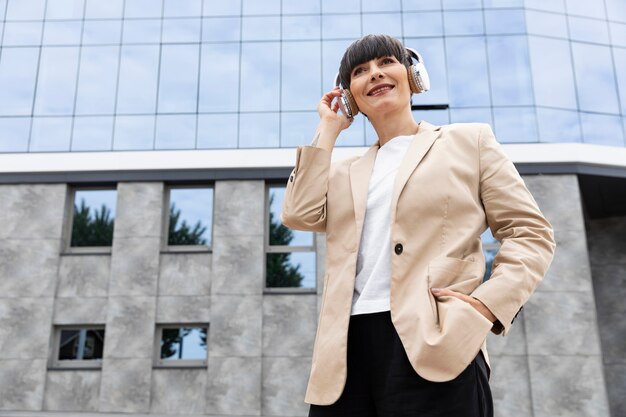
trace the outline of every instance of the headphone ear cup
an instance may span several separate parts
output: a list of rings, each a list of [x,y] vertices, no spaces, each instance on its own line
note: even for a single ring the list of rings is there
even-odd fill
[[[354,118],[359,112],[359,110],[355,100],[350,90],[346,89],[341,89],[341,95],[339,99],[339,104],[342,110],[346,116],[350,119]]]
[[[411,90],[414,94],[418,94],[430,90],[430,82],[428,74],[424,66],[420,61],[418,63],[410,66],[407,70],[409,83]]]

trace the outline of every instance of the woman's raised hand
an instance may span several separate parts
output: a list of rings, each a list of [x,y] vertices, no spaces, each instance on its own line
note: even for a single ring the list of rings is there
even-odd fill
[[[344,114],[339,111],[339,100],[334,100],[341,95],[341,90],[339,87],[335,87],[334,89],[324,94],[317,106],[317,110],[320,117],[320,122],[332,126],[341,131],[349,127],[353,120],[347,118]]]

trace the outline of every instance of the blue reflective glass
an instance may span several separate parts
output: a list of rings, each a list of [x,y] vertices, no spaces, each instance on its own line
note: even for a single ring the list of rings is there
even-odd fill
[[[131,46],[122,46],[116,113],[154,113],[156,109],[157,79],[159,60],[159,45],[135,45]]]
[[[74,196],[72,229],[70,246],[75,247],[100,246],[112,246],[116,203],[116,190],[77,190]]]
[[[39,48],[3,48],[0,63],[0,115],[30,115],[32,110],[36,80],[37,64],[39,56]]]
[[[75,117],[74,120],[71,148],[72,151],[102,151],[111,150],[112,146],[113,128],[113,116],[96,116],[94,117]]]
[[[441,10],[441,0],[402,0],[402,7],[404,12],[410,11],[433,10]]]
[[[169,194],[169,209],[170,217],[168,245],[183,244],[195,244],[211,246],[212,240],[213,189],[209,187],[186,187],[184,188],[171,188]],[[189,230],[185,239],[180,238],[181,231],[186,229]],[[176,220],[176,224],[172,224],[172,220]],[[193,230],[193,234],[189,233]]]
[[[281,128],[280,147],[293,147],[309,145],[313,139],[313,134],[315,127],[319,121],[319,115],[315,112],[283,112],[281,115]]]
[[[161,51],[161,66],[159,78],[158,107],[158,112],[170,112],[174,113],[195,112],[197,105],[198,73],[199,49],[199,44],[194,45],[163,45]]]
[[[447,73],[444,52],[443,38],[430,38],[428,39],[407,39],[405,43],[406,46],[415,48],[421,55],[430,78],[431,86],[430,90],[424,93],[411,96],[413,105],[428,104],[447,104],[449,101],[447,83]]]
[[[242,40],[246,41],[255,40],[279,40],[281,28],[280,21],[280,17],[276,16],[268,17],[262,17],[256,16],[252,17],[244,16],[242,19]]]
[[[232,43],[230,44],[206,44],[202,45],[201,56],[201,68],[199,94],[199,112],[226,111],[237,111],[239,102],[239,67],[240,43]]]
[[[69,115],[73,113],[74,109],[74,99],[77,81],[78,59],[79,47],[41,47],[41,55],[35,103],[35,114],[40,115]]]
[[[536,105],[569,109],[576,109],[577,105],[569,42],[560,40],[529,36],[528,39],[531,65],[533,77],[534,96]]]
[[[168,17],[191,17],[200,16],[202,9],[202,0],[164,0],[163,16],[167,18]]]
[[[595,2],[576,0],[565,0],[568,14],[573,15],[577,15],[602,19],[606,19],[606,14],[604,6],[604,2]]]
[[[243,0],[243,15],[279,15],[281,11],[281,0]]]
[[[26,152],[28,149],[28,143],[31,123],[31,119],[27,117],[12,118],[6,117],[0,117],[0,132],[3,132],[0,136],[0,152]]]
[[[493,111],[494,115],[494,130],[499,142],[504,143],[513,143],[534,142],[538,142],[537,125],[534,107],[494,107]]]
[[[47,0],[45,18],[49,20],[52,19],[82,19],[84,11],[84,0]]]
[[[529,34],[544,35],[554,37],[568,38],[568,30],[566,18],[563,14],[541,12],[532,10],[526,10],[526,20],[527,31]]]
[[[161,351],[160,358],[167,361],[180,360],[207,360],[207,348],[206,344],[207,336],[207,328],[165,328],[162,330]]]
[[[537,115],[539,135],[541,142],[581,142],[581,129],[578,111],[561,110],[538,107],[536,108]]]
[[[458,107],[473,107],[490,105],[490,98],[484,37],[462,37],[460,38],[446,38],[446,54],[448,66],[448,74],[450,105]]]
[[[115,94],[117,81],[119,46],[101,46],[93,47],[83,46],[81,53],[79,79],[77,93],[75,114],[113,114],[115,103]]]
[[[484,244],[497,244],[498,242],[493,236],[490,229],[488,227],[481,235],[481,242]]]
[[[362,0],[362,4],[361,6],[363,12],[397,12],[401,11],[401,0]]]
[[[29,151],[34,152],[59,151],[70,151],[70,141],[72,117],[37,117],[33,119]]]
[[[196,115],[158,115],[156,121],[156,128],[155,149],[195,149],[196,127]]]
[[[46,0],[32,0],[28,1],[18,0],[13,0],[8,2],[6,10],[6,20],[42,20],[44,17],[45,6]]]
[[[153,43],[157,44],[160,43],[161,35],[161,31],[162,19],[143,19],[141,20],[124,20],[123,27],[123,35],[122,42],[126,44],[137,43]]]
[[[370,146],[374,144],[378,139],[378,135],[373,126],[369,121],[365,121],[365,144],[366,146]]]
[[[331,90],[334,86],[335,77],[338,71],[341,58],[346,49],[352,41],[350,40],[343,40],[339,41],[326,41],[322,43],[322,51],[323,91],[326,92]]]
[[[482,4],[481,0],[442,0],[443,8],[446,9],[465,9],[478,8],[482,8]]]
[[[266,253],[266,288],[292,288],[296,287],[303,288],[315,288],[315,252],[290,252],[286,253]]]
[[[443,36],[443,18],[441,12],[421,12],[417,13],[403,13],[403,28],[405,37],[438,36]]]
[[[239,148],[245,148],[279,147],[279,113],[241,113],[239,120]]]
[[[241,19],[238,17],[226,17],[222,18],[204,18],[202,24],[202,42],[225,41],[238,41],[240,38],[240,33]]]
[[[282,42],[281,93],[281,110],[314,110],[321,99],[321,58],[320,54],[321,50],[319,42]],[[303,69],[306,69],[306,76],[303,76]]]
[[[239,16],[241,13],[241,2],[239,1],[208,0],[203,0],[203,16]]]
[[[307,13],[318,14],[320,13],[320,1],[282,1],[282,14],[303,14]]]
[[[525,0],[525,5],[527,8],[541,10],[545,11],[558,12],[564,13],[565,11],[564,0],[553,0],[549,1],[541,0]]]
[[[2,40],[3,46],[38,46],[41,44],[41,40],[43,28],[43,22],[5,22],[4,33]]]
[[[82,28],[82,21],[46,21],[44,25],[43,45],[75,45],[80,43]]]
[[[346,129],[341,132],[334,146],[365,146],[365,123],[369,124],[360,112],[354,119],[354,121],[349,128]]]
[[[198,115],[197,144],[197,149],[206,149],[237,148],[238,120],[238,115],[231,113],[229,114],[202,114]]]
[[[533,104],[531,75],[526,36],[489,36],[488,41],[489,66],[493,105],[529,105]]]
[[[484,10],[486,31],[487,34],[522,34],[526,32],[526,27],[524,14],[524,10],[509,10],[504,9],[500,10]]]
[[[345,14],[341,15],[322,15],[322,38],[325,39],[342,39],[340,38],[354,39],[361,36],[361,15],[357,14]]]
[[[616,70],[617,68],[616,75],[619,95],[621,107],[621,113],[626,116],[626,49],[618,48],[612,48],[615,64]]]
[[[622,0],[604,0],[607,8],[607,15],[610,20],[612,20],[626,23],[626,3]]]
[[[321,24],[319,15],[315,16],[283,16],[282,21],[282,40],[304,40],[311,39],[318,40],[320,37]]]
[[[396,37],[401,37],[402,23],[400,13],[372,13],[370,14],[363,14],[362,17],[363,33],[384,33]]]
[[[490,107],[479,107],[477,108],[450,108],[450,119],[451,123],[470,123],[479,122],[486,123],[490,125],[493,125],[492,115]]]
[[[105,1],[99,0],[86,0],[85,9],[85,19],[100,18],[120,18],[123,16],[124,0],[109,0]]]
[[[446,35],[475,35],[484,33],[483,19],[483,15],[482,11],[444,11],[444,26]]]
[[[162,15],[162,8],[163,0],[125,0],[124,17],[127,18],[160,18]]]
[[[83,30],[82,41],[83,45],[110,44],[118,44],[121,39],[121,30],[122,24],[121,20],[94,20],[92,21],[85,21]]]
[[[113,150],[149,150],[154,148],[154,138],[155,116],[117,116],[115,119],[114,135]]]
[[[241,57],[241,76],[240,80],[241,90],[240,94],[241,98],[240,111],[275,111],[279,110],[279,99],[277,96],[280,86],[280,43],[276,42],[270,43],[243,43]]]
[[[345,0],[341,1],[331,0],[322,0],[322,13],[360,13],[361,7],[360,0]]]
[[[80,207],[84,203],[93,213],[102,211],[104,205],[104,210],[108,212],[111,219],[115,219],[116,213],[117,191],[115,188],[110,190],[105,189],[93,190],[87,190],[77,189],[74,195],[74,204]]]
[[[435,125],[444,125],[450,123],[449,112],[446,108],[446,110],[416,110],[412,111],[414,119],[419,121],[424,120]]]
[[[272,246],[312,246],[314,242],[313,233],[304,231],[291,230],[291,233],[285,231],[287,234],[276,234],[270,233],[268,237],[268,244]],[[280,220],[285,192],[285,186],[273,186],[268,189],[269,220],[270,224],[268,226],[270,230],[272,227],[279,228],[283,227]]]
[[[583,142],[602,145],[616,146],[623,147],[625,144],[620,116],[586,113],[581,113],[581,121],[583,133]]]
[[[572,42],[571,44],[574,61],[574,66],[576,74],[576,80],[579,103],[580,110],[596,112],[619,113],[619,109],[617,95],[615,77],[613,70],[613,63],[609,47]]]
[[[483,0],[483,4],[485,8],[502,8],[521,7],[525,6],[523,0]]]
[[[612,45],[617,46],[626,47],[626,24],[624,24],[609,22]]]
[[[179,18],[175,19],[163,19],[162,36],[162,43],[177,43],[198,42],[200,41],[201,21],[199,18]]]
[[[570,39],[577,41],[590,42],[608,44],[609,42],[609,31],[607,22],[598,20],[572,16],[567,17],[569,21]]]

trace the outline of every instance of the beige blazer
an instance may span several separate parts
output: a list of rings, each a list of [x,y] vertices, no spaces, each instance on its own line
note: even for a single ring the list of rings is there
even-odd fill
[[[490,331],[506,336],[515,317],[545,274],[551,262],[555,247],[552,227],[544,217],[511,161],[506,157],[487,124],[467,123],[437,126],[421,121],[418,130],[397,172],[391,204],[391,317],[411,363],[417,373],[429,381],[448,381],[458,376],[482,349],[489,364],[485,339]],[[379,146],[378,141],[362,156],[331,163],[331,154],[324,149],[310,146],[298,147],[295,166],[288,180],[281,218],[283,224],[292,229],[325,232],[327,240],[326,266],[321,309],[313,352],[312,367],[305,399],[307,403],[325,405],[334,403],[342,393],[347,375],[347,336],[356,271],[357,255],[366,208],[369,179]],[[486,305],[502,325],[496,326],[469,304],[455,297],[445,296],[435,298],[430,291],[432,287],[447,288],[474,296]],[[483,283],[485,265],[480,236],[487,226],[502,244],[494,260],[490,278]]]

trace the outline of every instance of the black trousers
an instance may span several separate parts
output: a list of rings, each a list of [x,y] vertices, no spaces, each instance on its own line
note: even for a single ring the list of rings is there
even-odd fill
[[[419,376],[413,369],[391,320],[390,312],[377,313],[351,316],[348,337],[347,379],[344,391],[336,403],[326,406],[311,405],[308,417],[493,417],[493,404],[488,380],[487,367],[481,351],[477,356],[457,378],[446,382],[431,382]]]

